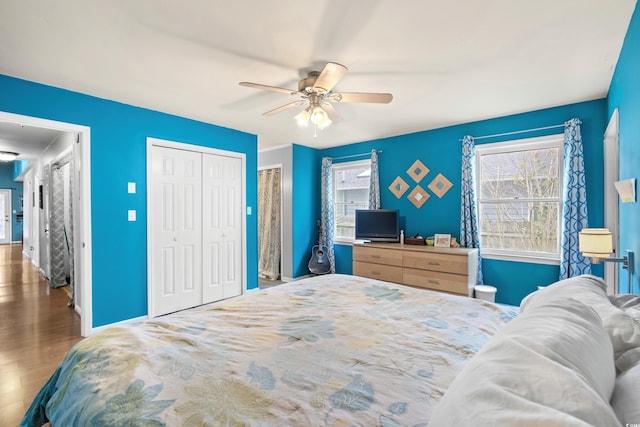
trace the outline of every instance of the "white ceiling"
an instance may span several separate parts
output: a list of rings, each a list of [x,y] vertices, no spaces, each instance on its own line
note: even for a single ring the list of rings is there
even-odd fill
[[[55,130],[31,126],[15,123],[0,122],[0,151],[14,152],[19,154],[18,160],[33,160],[39,158],[45,149],[59,137],[63,132]]]
[[[93,1],[81,0],[2,0],[0,7],[0,73],[257,134],[260,150],[293,142],[320,148],[374,139],[605,97],[636,0],[456,0],[322,0],[310,1],[130,0]],[[241,87],[237,82],[246,81],[295,89],[298,80],[310,70],[320,70],[327,61],[342,63],[350,69],[333,91],[393,93],[395,99],[389,104],[339,104],[335,106],[344,119],[313,136],[313,128],[299,128],[293,119],[297,108],[268,118],[260,114],[296,99],[288,95]]]

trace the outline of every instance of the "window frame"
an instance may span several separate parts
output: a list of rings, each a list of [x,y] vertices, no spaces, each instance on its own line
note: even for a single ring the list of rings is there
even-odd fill
[[[336,174],[342,170],[354,169],[363,166],[371,167],[371,159],[364,159],[362,160],[347,161],[332,164],[332,192],[333,214],[333,223],[334,243],[340,244],[351,245],[355,242],[355,238],[353,238],[342,236],[338,236],[336,232],[338,225],[336,219],[336,215],[338,211],[337,206],[348,205],[350,203],[337,203],[337,197]],[[366,186],[367,194],[367,205],[366,210],[368,208],[369,190],[370,185]]]
[[[483,258],[501,260],[544,264],[559,265],[560,261],[563,179],[563,166],[564,134],[554,134],[546,136],[506,141],[493,143],[479,144],[475,146],[475,186],[478,215],[478,226]],[[483,247],[481,238],[482,230],[482,221],[480,217],[480,206],[482,202],[507,203],[514,200],[519,200],[525,202],[545,202],[558,203],[557,226],[557,252],[539,252],[504,249],[487,248]],[[548,149],[551,148],[558,148],[559,157],[558,162],[558,198],[538,198],[482,199],[481,184],[482,171],[481,164],[482,155],[500,154],[541,149]]]

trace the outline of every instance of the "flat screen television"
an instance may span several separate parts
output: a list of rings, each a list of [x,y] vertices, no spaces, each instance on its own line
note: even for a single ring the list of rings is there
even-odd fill
[[[399,226],[399,210],[377,209],[373,210],[355,210],[355,239],[376,242],[399,242],[400,233]]]

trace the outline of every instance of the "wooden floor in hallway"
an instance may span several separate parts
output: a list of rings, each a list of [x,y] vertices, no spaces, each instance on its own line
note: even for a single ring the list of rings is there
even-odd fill
[[[13,427],[17,426],[32,400],[61,361],[66,353],[74,344],[82,339],[80,335],[80,318],[75,311],[67,306],[69,299],[65,290],[48,288],[48,283],[33,266],[30,259],[22,257],[22,244],[0,245],[0,427]]]

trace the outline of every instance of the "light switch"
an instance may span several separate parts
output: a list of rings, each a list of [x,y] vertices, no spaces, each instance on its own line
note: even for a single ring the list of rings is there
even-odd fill
[[[247,206],[247,215],[252,215],[252,208],[251,206]]]
[[[128,221],[136,221],[136,210],[128,210]]]
[[[136,192],[136,183],[134,182],[128,182],[128,193],[133,194],[137,193]]]

